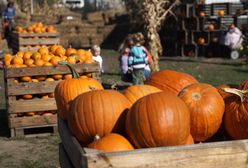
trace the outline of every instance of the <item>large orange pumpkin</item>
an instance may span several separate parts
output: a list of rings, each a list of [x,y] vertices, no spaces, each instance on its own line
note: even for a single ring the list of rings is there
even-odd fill
[[[146,84],[154,86],[160,89],[165,91],[169,91],[177,95],[183,88],[189,85],[194,83],[198,83],[198,81],[192,76],[188,74],[171,70],[161,70],[163,71],[156,72],[151,75],[145,82]]]
[[[126,131],[128,135],[130,140],[134,146],[138,148],[151,147],[167,146],[178,145],[183,145],[187,143],[187,140],[190,133],[190,113],[187,107],[183,101],[174,94],[167,92],[160,92],[151,94],[139,99],[131,108],[127,115],[126,120]]]
[[[119,134],[114,133],[110,133],[101,138],[98,134],[97,136],[96,134],[94,142],[91,143],[87,146],[90,148],[92,148],[105,151],[106,152],[123,151],[132,150],[134,149],[132,145],[130,143],[126,138]]]
[[[123,93],[126,98],[132,103],[130,104],[133,104],[140,98],[152,93],[160,92],[161,90],[153,86],[147,85],[134,85],[132,86],[131,86],[126,89],[125,89]]]
[[[194,144],[194,140],[191,134],[190,134],[187,139],[186,145],[190,145]]]
[[[226,97],[225,100],[225,109],[224,124],[227,131],[230,136],[234,139],[247,139],[248,137],[248,87],[244,84],[242,84],[240,89],[227,88],[223,89],[227,92],[232,93],[232,96]]]
[[[67,116],[68,125],[71,131],[76,138],[81,142],[87,144],[93,141],[95,135],[99,135],[100,137],[104,136],[109,133],[114,132],[120,132],[124,131],[125,115],[127,110],[129,109],[130,105],[129,101],[123,95],[117,91],[113,90],[95,90],[88,92],[84,93],[75,98],[70,107],[70,111]],[[69,82],[70,80],[64,80]]]
[[[221,124],[223,115],[224,113],[225,105],[223,99],[216,88],[208,84],[204,84],[196,83],[198,84],[193,84],[185,88],[179,93],[179,97],[185,102],[188,107],[190,111],[191,123],[191,134],[193,137],[195,141],[204,141],[213,136],[218,130]]]
[[[66,120],[67,116],[67,114],[69,111],[69,106],[72,100],[82,93],[90,91],[94,89],[102,90],[103,88],[103,86],[96,80],[92,78],[80,78],[80,75],[68,64],[65,65],[69,66],[73,76],[73,78],[71,79],[61,81],[56,87],[55,90],[55,98],[57,105],[58,110],[58,114],[64,119]]]

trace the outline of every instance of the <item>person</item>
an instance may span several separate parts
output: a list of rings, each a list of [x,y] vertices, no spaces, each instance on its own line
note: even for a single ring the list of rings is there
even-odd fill
[[[131,34],[129,34],[125,40],[123,44],[121,51],[120,49],[121,53],[121,54],[119,58],[119,61],[121,73],[121,80],[123,80],[125,82],[131,82],[132,80],[132,74],[131,70],[128,69],[128,59],[129,53],[131,48],[134,44],[133,38]]]
[[[16,11],[14,5],[14,3],[13,2],[9,2],[3,13],[3,18],[4,20],[8,25],[9,30],[12,31],[15,27],[15,21]]]
[[[143,84],[144,84],[145,76],[145,68],[148,63],[148,58],[146,52],[145,47],[141,45],[141,39],[139,35],[137,34],[135,34],[134,37],[134,41],[135,45],[131,47],[129,54],[128,61],[129,70],[132,69],[132,81],[134,85]]]
[[[228,48],[232,50],[233,49],[239,49],[241,47],[243,40],[242,36],[242,32],[233,24],[232,23],[229,27],[228,31],[225,36],[224,39],[224,45],[228,47]]]
[[[93,45],[91,49],[92,54],[93,56],[92,55],[93,60],[94,60],[99,63],[100,69],[102,73],[104,72],[103,68],[102,64],[103,66],[103,60],[101,56],[101,50],[100,46],[96,45]]]
[[[150,77],[151,73],[151,70],[150,66],[153,62],[152,56],[149,51],[148,51],[146,47],[143,48],[145,49],[148,59],[148,63],[145,67],[145,75],[146,79]],[[140,39],[141,40],[140,42],[143,47],[145,44],[145,40],[144,35],[140,32],[138,32],[137,35]]]

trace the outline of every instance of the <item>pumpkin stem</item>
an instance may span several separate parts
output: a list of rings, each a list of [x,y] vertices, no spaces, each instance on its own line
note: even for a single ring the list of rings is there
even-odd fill
[[[97,141],[101,139],[101,138],[97,133],[94,138],[94,141]]]
[[[225,92],[234,94],[240,97],[242,103],[247,97],[248,99],[248,90],[242,90],[231,88],[223,88],[223,89]]]
[[[72,66],[66,61],[59,61],[58,64],[61,65],[66,65],[70,70],[72,74],[72,77],[75,78],[80,78],[80,76]]]

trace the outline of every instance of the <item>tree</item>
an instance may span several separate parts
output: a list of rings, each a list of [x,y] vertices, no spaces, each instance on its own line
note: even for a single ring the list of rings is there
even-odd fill
[[[142,20],[144,25],[144,35],[146,36],[147,40],[148,50],[151,52],[153,59],[154,62],[152,66],[152,71],[158,71],[159,69],[159,58],[162,54],[162,47],[160,39],[159,32],[164,21],[168,13],[172,13],[173,15],[172,10],[179,2],[179,0],[172,0],[174,1],[166,0],[125,0],[127,8],[131,10],[131,14],[132,18],[134,21],[138,21]]]

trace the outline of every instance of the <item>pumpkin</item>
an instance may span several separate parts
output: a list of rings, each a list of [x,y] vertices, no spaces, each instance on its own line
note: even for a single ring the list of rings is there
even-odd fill
[[[152,93],[160,92],[161,90],[153,86],[147,85],[134,85],[132,86],[131,86],[124,90],[123,95],[129,100],[131,104],[133,104],[140,98]]]
[[[114,132],[120,132],[124,131],[124,127],[126,111],[129,109],[130,105],[129,101],[122,94],[117,91],[113,90],[95,90],[81,94],[75,98],[72,102],[70,106],[70,111],[67,116],[68,125],[70,129],[73,134],[78,140],[84,144],[87,144],[93,141],[96,134],[102,137],[109,133]],[[80,78],[81,81],[85,78]],[[55,92],[55,99],[56,97],[56,90]],[[70,80],[64,80],[69,82]],[[75,86],[73,89],[75,90]]]
[[[55,55],[60,56],[60,57],[65,55],[66,50],[61,46],[59,47],[55,50]]]
[[[34,96],[30,94],[26,94],[21,97],[24,99],[32,99],[33,97]]]
[[[21,77],[20,80],[20,81],[25,82],[31,82],[32,80],[33,79],[29,76],[23,76],[25,77]]]
[[[50,59],[50,63],[55,66],[59,64],[57,63],[62,60],[59,58],[61,57],[55,56]]]
[[[194,140],[191,134],[190,134],[187,139],[186,145],[190,145],[194,144]]]
[[[218,12],[218,16],[221,17],[225,15],[225,11],[223,10],[219,10]]]
[[[208,84],[204,84],[198,83],[197,84],[193,84],[185,88],[179,93],[179,97],[183,100],[188,107],[190,111],[191,125],[191,130],[190,131],[192,136],[195,141],[204,141],[213,136],[218,130],[222,122],[222,118],[224,113],[225,105],[223,99],[216,88]]]
[[[41,59],[36,59],[34,62],[35,65],[38,66],[43,66],[44,65],[44,61]]]
[[[132,150],[134,149],[132,145],[130,143],[126,138],[119,134],[114,133],[110,133],[101,138],[99,135],[96,135],[94,141],[87,146],[90,148],[92,148],[105,151],[106,152],[123,151]]]
[[[33,60],[41,59],[41,54],[38,52],[34,52],[31,57]]]
[[[241,83],[239,88],[244,89],[242,90],[248,89],[248,80],[246,81],[245,81],[242,83]]]
[[[69,111],[69,105],[74,98],[75,98],[82,93],[90,91],[93,89],[103,89],[103,86],[96,80],[92,78],[80,78],[80,75],[76,72],[74,68],[69,65],[68,63],[64,63],[66,65],[70,68],[73,78],[71,79],[61,81],[56,87],[55,90],[55,98],[58,110],[58,114],[64,119],[66,120],[67,116],[67,114]],[[61,63],[62,65],[62,62],[60,62]]]
[[[205,39],[202,37],[201,36],[198,40],[198,44],[203,45],[205,44]]]
[[[24,61],[26,59],[30,59],[33,53],[34,52],[28,51],[24,53],[23,57]]]
[[[246,85],[241,85],[241,89],[228,88],[224,88],[225,91],[232,94],[232,95],[225,98],[225,107],[224,124],[228,134],[234,139],[247,139],[248,137],[248,88],[244,86]]]
[[[15,56],[14,56],[11,63],[15,65],[21,65],[25,62],[24,61],[21,57]]]
[[[163,71],[156,72],[151,75],[145,82],[146,84],[154,86],[160,89],[165,91],[169,91],[175,94],[176,95],[185,87],[189,85],[194,83],[198,83],[198,81],[192,76],[188,74],[171,70],[161,70]]]
[[[69,57],[70,56],[72,55],[70,54],[77,54],[77,50],[73,48],[69,48],[68,50],[67,48],[65,55]]]
[[[201,11],[199,13],[200,18],[201,17],[205,17],[205,12]]]
[[[46,47],[42,47],[38,49],[38,51],[41,55],[48,54],[49,54],[49,49]]]
[[[10,54],[5,54],[4,57],[4,64],[5,66],[9,66],[10,65],[13,58],[14,57]]]
[[[190,113],[187,107],[183,101],[174,94],[169,92],[157,92],[159,93],[154,93],[141,98],[133,105],[127,115],[126,120],[126,131],[132,144],[137,148],[152,147],[168,146],[177,145],[183,145],[187,143],[187,140],[190,133]]]
[[[225,88],[237,88],[235,89],[239,88],[239,86],[234,84],[223,84],[225,85],[221,85],[217,87],[216,87],[218,91],[223,98],[224,99],[229,96],[233,94],[228,93],[223,90]]]
[[[214,31],[215,30],[215,26],[212,24],[210,24],[209,23],[208,28],[210,31]]]

